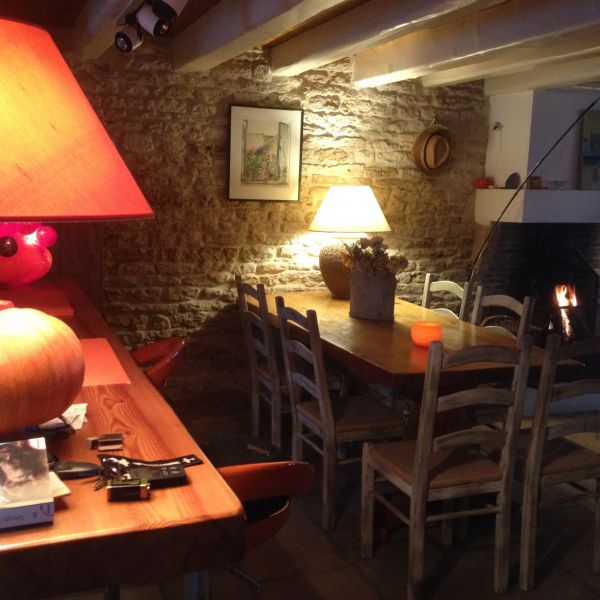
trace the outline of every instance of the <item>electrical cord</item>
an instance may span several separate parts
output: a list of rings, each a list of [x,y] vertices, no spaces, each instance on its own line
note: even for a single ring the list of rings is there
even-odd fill
[[[537,162],[529,172],[510,198],[505,206],[493,224],[488,234],[484,240],[474,260],[469,274],[468,281],[471,282],[476,268],[492,237],[503,217],[519,193],[526,185],[535,172],[539,167],[553,151],[556,147],[566,136],[583,118],[600,100],[600,96],[590,103],[582,112],[560,136],[543,156]]]

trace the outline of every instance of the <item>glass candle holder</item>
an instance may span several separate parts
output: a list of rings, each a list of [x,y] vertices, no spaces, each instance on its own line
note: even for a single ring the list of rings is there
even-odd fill
[[[411,328],[411,339],[416,345],[425,347],[429,346],[430,342],[440,340],[443,338],[442,325],[436,322],[422,321],[416,321]]]

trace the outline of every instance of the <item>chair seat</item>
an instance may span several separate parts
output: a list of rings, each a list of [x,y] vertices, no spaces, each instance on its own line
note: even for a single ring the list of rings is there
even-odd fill
[[[597,469],[600,471],[600,455],[595,452],[563,438],[551,441],[546,443],[542,460],[542,477],[578,471],[580,470]]]
[[[451,487],[500,481],[501,474],[499,465],[475,452],[469,453],[461,448],[432,453],[430,461],[430,478],[429,489],[439,489]],[[413,484],[413,469],[416,446],[416,439],[378,444],[371,451],[371,461],[376,470],[383,470],[389,478],[393,475],[401,479],[409,485]]]
[[[335,400],[332,404],[336,434],[341,434],[360,431],[371,432],[382,430],[388,431],[392,428],[404,429],[406,422],[406,417],[383,405],[378,399],[368,395],[349,397]],[[321,427],[321,417],[317,400],[309,400],[298,405],[298,414],[317,427]]]

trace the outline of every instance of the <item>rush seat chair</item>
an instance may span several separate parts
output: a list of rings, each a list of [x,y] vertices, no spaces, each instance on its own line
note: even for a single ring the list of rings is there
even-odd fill
[[[458,314],[452,310],[446,307],[435,307],[433,310],[455,317],[463,321],[468,321],[469,315],[470,302],[473,284],[469,281],[465,282],[463,287],[453,281],[447,280],[442,280],[436,281],[433,274],[427,272],[425,280],[422,299],[422,307],[427,308],[431,308],[433,294],[448,294],[455,297],[460,300],[460,305]]]
[[[575,442],[568,436],[590,432],[600,433],[600,381],[595,374],[584,374],[584,378],[564,383],[556,383],[556,372],[558,361],[562,359],[574,359],[585,363],[588,359],[600,356],[600,338],[594,337],[561,346],[561,335],[553,334],[548,337],[531,430],[525,469],[523,493],[521,544],[520,587],[527,592],[535,587],[536,545],[539,514],[542,509],[551,509],[588,499],[593,499],[595,519],[593,542],[593,570],[600,574],[600,453]],[[553,486],[560,486],[564,492],[567,483],[575,492],[568,495],[564,493],[557,498],[551,491]],[[576,399],[582,400],[582,412],[572,410]],[[571,404],[570,412],[559,412],[560,407]],[[591,486],[584,484],[585,479],[590,481]]]
[[[328,381],[316,311],[310,310],[304,315],[292,308],[285,306],[283,298],[279,296],[276,300],[292,413],[292,457],[296,460],[302,460],[304,443],[308,445],[323,457],[323,503],[322,526],[325,531],[330,531],[334,528],[336,515],[335,507],[336,465],[358,460],[353,458],[338,458],[338,445],[350,442],[361,442],[365,440],[400,437],[405,433],[406,417],[383,404],[380,397],[373,394],[355,395],[331,392],[328,386]],[[297,337],[297,332],[303,332],[305,337],[302,342]]]
[[[506,592],[508,585],[511,506],[511,492],[521,411],[526,387],[532,341],[528,335],[519,340],[519,348],[496,346],[480,346],[444,354],[442,342],[431,342],[423,391],[417,439],[379,444],[368,443],[363,446],[361,520],[361,554],[365,559],[373,555],[373,525],[374,501],[377,500],[409,527],[408,580],[407,599],[412,600],[422,597],[424,584],[425,533],[427,524],[483,514],[495,514],[494,590],[498,593]],[[487,362],[504,363],[513,370],[512,387],[499,389],[477,387],[477,370],[473,371],[463,390],[440,395],[439,380],[442,369]],[[476,426],[440,435],[434,433],[436,415],[446,411],[469,408],[474,405],[493,407],[504,412],[503,426],[497,430]],[[379,486],[382,479],[396,487],[411,502],[407,512],[392,503]],[[465,508],[462,499],[488,494],[493,498],[486,507]],[[500,462],[487,458],[479,449],[491,445],[500,452]],[[435,512],[435,506],[441,504],[441,512]]]

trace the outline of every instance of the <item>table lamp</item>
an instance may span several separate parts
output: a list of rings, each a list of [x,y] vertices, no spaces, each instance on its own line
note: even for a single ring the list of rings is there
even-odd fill
[[[21,285],[31,282],[47,273],[53,263],[48,248],[57,239],[53,227],[40,225],[42,221],[73,221],[112,220],[151,217],[153,212],[49,34],[39,27],[0,18],[0,147],[4,149],[0,164],[0,284]]]
[[[127,219],[153,216],[153,212],[48,33],[37,27],[0,18],[0,147],[3,151],[0,160],[0,283],[7,285],[23,285],[43,276],[50,268],[52,260],[47,248],[57,239],[53,227],[40,225],[42,221],[77,221]],[[40,311],[27,308],[14,308],[2,302],[4,310],[0,311],[0,434],[58,417],[78,394],[83,382],[84,364],[81,345],[75,334],[64,322]]]
[[[331,233],[334,237],[338,239],[322,246],[319,256],[319,265],[324,282],[335,298],[350,298],[350,269],[344,265],[342,258],[344,250],[343,240],[349,240],[358,238],[370,233],[387,232],[392,231],[370,186],[331,186],[309,227],[310,231]]]

